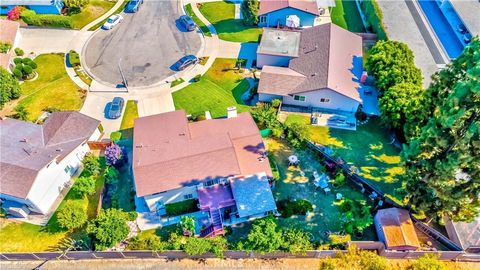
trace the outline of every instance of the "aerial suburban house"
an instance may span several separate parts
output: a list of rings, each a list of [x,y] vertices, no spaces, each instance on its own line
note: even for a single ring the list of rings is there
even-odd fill
[[[99,121],[78,112],[70,111],[52,113],[42,125],[8,118],[0,120],[0,134],[2,154],[0,158],[0,197],[3,207],[9,216],[23,218],[22,220],[34,222],[32,218],[53,213],[71,184],[71,178],[78,170],[84,157],[90,150],[88,141],[96,141],[102,136],[99,127]]]
[[[19,30],[20,23],[14,21],[1,19],[0,22],[0,42],[9,44],[12,47],[6,52],[0,52],[0,66],[11,72],[12,60],[15,55],[14,48],[18,47],[19,42],[21,38]]]
[[[387,250],[405,251],[410,250],[417,250],[420,246],[419,242],[413,223],[407,210],[398,208],[379,209],[374,218],[374,222],[379,240],[384,243]]]
[[[464,250],[471,253],[480,253],[480,217],[478,217],[471,222],[455,222],[449,219],[448,216],[445,216],[445,228],[450,239],[454,242],[460,247]]]
[[[209,236],[223,234],[223,225],[231,225],[251,219],[265,216],[271,213],[276,213],[276,206],[270,187],[270,179],[272,175],[264,144],[257,127],[249,113],[237,113],[235,107],[231,107],[228,114],[229,118],[213,119],[196,122],[189,122],[185,111],[181,110],[135,119],[134,127],[133,170],[136,193],[138,197],[143,198],[149,210],[161,217],[169,216],[168,206],[185,201],[192,200],[196,201],[197,208],[194,215],[200,220],[204,220],[199,231],[200,236]]]
[[[10,10],[16,6],[23,6],[29,9],[34,11],[38,14],[61,14],[61,11],[64,6],[63,0],[2,0],[0,7],[0,15],[6,15]]]
[[[320,15],[317,1],[313,0],[261,0],[258,14],[259,16],[259,21],[258,25],[261,27],[279,27],[290,26],[287,22],[287,18],[296,18],[298,24],[294,27],[310,27],[315,25],[315,21]]]
[[[357,35],[331,23],[304,29],[300,31],[265,28],[257,53],[257,66],[262,69],[258,90],[259,101],[268,102],[274,99],[281,99],[283,104],[308,108],[315,108],[330,111],[340,111],[354,114],[362,103],[359,79],[362,73],[362,38]]]

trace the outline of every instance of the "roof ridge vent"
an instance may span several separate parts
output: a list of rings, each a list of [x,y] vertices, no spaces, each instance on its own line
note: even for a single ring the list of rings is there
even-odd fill
[[[316,51],[318,49],[318,45],[316,43],[314,47],[314,48],[310,50],[307,50],[307,48],[304,48],[305,53],[304,51],[304,53],[306,54]]]
[[[24,138],[19,141],[22,142],[27,143],[28,141],[28,139],[26,138]]]

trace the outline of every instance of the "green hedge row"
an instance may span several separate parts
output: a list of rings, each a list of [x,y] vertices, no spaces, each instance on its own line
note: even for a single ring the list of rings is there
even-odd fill
[[[31,10],[25,10],[20,14],[23,21],[29,25],[40,26],[47,26],[61,28],[73,28],[73,22],[71,18],[66,16],[61,15],[45,14],[36,14],[36,12]]]
[[[366,18],[367,24],[367,28],[376,34],[377,34],[378,39],[382,40],[386,40],[387,38],[383,23],[383,15],[381,10],[378,4],[375,0],[364,0],[361,4],[362,10]]]
[[[81,63],[80,62],[79,54],[75,51],[74,50],[70,50],[68,54],[68,59],[71,65],[75,67],[76,66],[80,66]]]
[[[166,211],[168,216],[176,216],[184,214],[189,213],[195,212],[199,210],[197,206],[198,202],[198,201],[194,199],[189,199],[191,200],[187,200],[175,203],[167,204],[165,206]]]

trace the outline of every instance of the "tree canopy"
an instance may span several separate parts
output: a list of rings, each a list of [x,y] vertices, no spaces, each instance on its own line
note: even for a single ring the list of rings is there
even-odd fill
[[[465,49],[462,55],[451,63],[443,70],[434,75],[432,83],[427,90],[427,117],[418,123],[419,134],[409,140],[409,144],[402,150],[402,159],[406,168],[404,179],[406,183],[407,199],[418,211],[435,214],[439,220],[447,213],[454,221],[471,221],[479,214],[480,208],[480,43],[477,37]]]
[[[20,95],[20,87],[18,81],[6,70],[2,67],[0,67],[0,108],[2,108],[4,104],[10,101],[10,100],[18,98]]]
[[[85,206],[79,201],[70,200],[65,202],[65,204],[58,212],[57,219],[58,217],[58,222],[60,226],[66,229],[73,229],[78,228],[84,225],[87,221],[88,216],[87,215],[87,210]]]
[[[259,6],[259,1],[257,0],[245,0],[242,2],[241,9],[244,24],[249,25],[254,25],[258,24],[259,20],[258,16]]]
[[[126,215],[123,211],[113,208],[101,211],[97,218],[90,222],[87,227],[87,232],[93,237],[96,246],[96,250],[103,250],[112,247],[127,237],[129,232],[129,228],[126,222]]]
[[[92,195],[96,192],[96,188],[95,185],[96,181],[95,177],[91,176],[81,176],[76,179],[76,180],[72,188],[72,190],[81,196],[88,195]]]

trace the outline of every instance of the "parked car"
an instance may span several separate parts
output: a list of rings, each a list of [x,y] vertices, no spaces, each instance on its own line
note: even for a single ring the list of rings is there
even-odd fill
[[[192,18],[186,15],[182,15],[179,20],[180,20],[180,22],[187,31],[191,31],[195,30],[197,26],[192,19]]]
[[[103,24],[102,28],[106,30],[112,29],[112,28],[118,24],[123,21],[123,17],[119,14],[117,14],[109,17],[105,23]]]
[[[107,116],[110,119],[116,119],[120,117],[121,116],[124,104],[124,99],[120,97],[114,97],[109,108],[108,107]]]
[[[191,65],[197,64],[199,60],[198,59],[195,55],[187,55],[183,57],[182,57],[175,65],[176,70],[180,71],[185,69],[186,68]]]
[[[137,12],[141,4],[143,4],[143,0],[130,0],[128,4],[126,5],[125,10],[126,13],[133,13]]]

